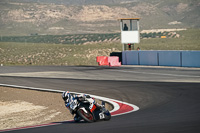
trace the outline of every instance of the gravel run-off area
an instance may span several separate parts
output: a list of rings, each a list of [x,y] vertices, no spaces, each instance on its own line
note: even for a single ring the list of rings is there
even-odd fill
[[[45,92],[41,91],[29,90],[13,88],[5,87],[0,87],[0,130],[14,128],[28,126],[41,124],[45,124],[53,122],[65,121],[68,120],[73,119],[73,117],[65,106],[60,93]]]
[[[1,87],[0,85],[0,130],[15,128],[29,126],[44,124],[46,124],[54,122],[61,122],[69,120],[72,120],[74,116],[70,114],[69,110],[65,107],[64,101],[63,101],[61,93],[49,92],[33,90],[15,88],[5,87]],[[113,109],[112,105],[106,103],[105,106],[108,110],[112,110]],[[101,101],[97,99],[94,100],[100,104],[102,102]]]

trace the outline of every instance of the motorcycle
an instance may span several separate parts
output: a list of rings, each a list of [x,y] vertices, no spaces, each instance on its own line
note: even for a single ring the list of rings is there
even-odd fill
[[[90,123],[101,120],[103,120],[107,121],[111,119],[111,115],[109,111],[106,109],[104,105],[99,105],[98,103],[94,103],[94,104],[91,109],[91,102],[92,98],[88,95],[86,96],[87,100],[78,100],[80,99],[72,100],[70,103],[70,108],[74,115],[75,114],[77,115],[74,117],[74,121],[77,122],[81,121],[82,120],[83,120]]]

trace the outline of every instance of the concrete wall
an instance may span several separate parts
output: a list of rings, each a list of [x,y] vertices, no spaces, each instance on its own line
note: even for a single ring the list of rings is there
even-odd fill
[[[161,66],[181,66],[181,51],[158,51],[158,58],[159,56],[158,64]]]
[[[126,65],[139,65],[138,61],[139,61],[138,57],[140,56],[138,54],[140,53],[137,51],[133,51],[135,52],[129,51],[124,51],[126,52],[122,52],[122,63],[124,63]]]
[[[200,67],[200,51],[182,51],[182,66],[185,67]]]
[[[146,65],[157,66],[158,64],[158,60],[157,51],[139,51],[139,64],[142,65]]]
[[[142,65],[161,66],[177,66],[182,67],[180,66],[187,67],[200,67],[200,51],[123,51],[122,54],[122,64],[125,65]]]

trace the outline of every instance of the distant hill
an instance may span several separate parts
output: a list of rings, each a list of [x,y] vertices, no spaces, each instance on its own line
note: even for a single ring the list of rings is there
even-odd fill
[[[0,26],[1,36],[6,35],[25,35],[38,34],[42,35],[53,34],[69,34],[92,33],[114,33],[119,32],[119,23],[116,19],[123,17],[137,17],[141,18],[140,23],[141,29],[176,28],[200,28],[200,0],[130,0],[126,1],[122,0],[0,0]]]
[[[129,1],[121,0],[6,0],[4,1],[15,2],[29,2],[34,3],[32,2],[45,3],[52,3],[59,4],[78,5],[87,5],[91,4],[96,5],[110,5],[122,3],[128,3],[133,2],[144,1],[146,0],[127,0]]]

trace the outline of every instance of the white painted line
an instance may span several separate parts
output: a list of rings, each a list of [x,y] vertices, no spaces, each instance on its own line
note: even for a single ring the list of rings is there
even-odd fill
[[[87,95],[91,95],[90,96],[95,98],[109,103],[113,105],[114,109],[109,112],[112,113],[120,110],[120,105],[117,103],[120,103],[122,105],[127,105],[132,107],[133,109],[133,110],[125,112],[121,112],[117,114],[112,115],[112,116],[116,116],[125,114],[133,112],[139,110],[139,109],[140,108],[135,105],[128,103],[117,100],[104,97],[94,95],[90,94]],[[45,91],[52,92],[56,92],[60,93],[65,92],[60,90],[47,89],[43,88],[39,88],[23,86],[14,85],[4,84],[0,84],[0,86],[10,87],[26,89],[34,90]],[[27,129],[31,128],[42,127],[46,126],[55,125],[62,124],[60,123],[51,123],[47,124],[33,126],[29,126],[25,127],[17,128],[10,129],[0,130],[0,132],[10,131],[17,130]],[[71,93],[78,94],[87,94],[85,93],[81,93],[68,91]],[[66,122],[70,121],[72,120],[69,120]]]
[[[94,95],[90,94],[87,95],[91,95],[89,96],[93,97],[100,100],[105,101],[113,105],[114,109],[109,112],[114,112],[120,109],[119,105],[116,103],[112,101],[114,101],[124,104],[128,105],[134,108],[135,109],[131,112],[139,110],[139,109],[140,108],[135,105],[128,103],[117,100],[104,97]],[[34,90],[44,91],[53,92],[63,93],[65,91],[57,90],[50,89],[40,88],[31,87],[23,86],[14,85],[4,84],[0,84],[0,86],[12,87],[17,88],[29,89]],[[72,92],[70,90],[70,93],[79,94],[84,94],[86,93]]]
[[[58,92],[62,93],[64,91],[58,90],[49,89],[41,88],[30,87],[22,86],[14,85],[4,84],[0,84],[0,86],[11,87],[18,88],[27,89],[34,90],[45,91],[54,92]]]
[[[190,75],[182,75],[172,74],[160,73],[156,73],[142,72],[131,71],[119,70],[112,70],[110,71],[115,71],[122,72],[131,73],[144,74],[154,75],[167,76],[181,77],[187,77],[196,78],[200,78],[200,76]]]

